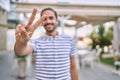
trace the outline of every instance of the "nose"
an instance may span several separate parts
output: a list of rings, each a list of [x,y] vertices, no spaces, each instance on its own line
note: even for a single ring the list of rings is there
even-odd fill
[[[49,18],[47,18],[46,21],[48,23],[50,23],[51,22]]]

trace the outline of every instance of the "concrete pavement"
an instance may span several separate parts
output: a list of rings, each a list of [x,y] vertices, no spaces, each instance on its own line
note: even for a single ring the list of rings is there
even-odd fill
[[[17,78],[18,74],[17,71],[18,73],[17,67],[17,63],[14,57],[14,56],[13,52],[0,52],[0,80],[34,80],[34,66],[33,64],[31,68],[30,66],[28,70],[27,68],[27,75],[26,79],[19,79]],[[112,72],[114,69],[113,67],[107,66],[100,63],[98,64],[95,63],[93,67],[94,68],[86,67],[81,67],[79,71],[79,78],[80,76],[79,80],[120,80],[120,76],[112,73]]]
[[[34,72],[33,74],[34,70],[32,68],[28,70],[27,68],[27,74],[26,79],[18,79],[18,72],[17,67],[18,67],[15,57],[14,59],[14,55],[13,52],[4,51],[5,52],[1,51],[3,52],[0,52],[0,80],[34,80]]]

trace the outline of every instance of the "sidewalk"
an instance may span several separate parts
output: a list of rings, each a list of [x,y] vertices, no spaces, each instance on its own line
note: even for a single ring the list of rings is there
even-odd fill
[[[79,80],[120,80],[120,76],[112,73],[112,71],[115,69],[112,67],[101,64],[97,64],[95,63],[93,68],[87,67],[81,67],[79,71],[79,78],[80,76]],[[5,51],[6,52],[0,52],[0,80],[20,80],[22,79],[17,79],[17,62],[16,64],[13,54],[14,56],[13,52],[9,52]],[[33,67],[31,68],[27,71],[27,75],[26,79],[23,80],[34,80],[34,67]]]
[[[114,74],[113,72],[115,69],[113,67],[99,63],[94,63],[94,67],[93,68],[87,67],[81,67],[79,71],[79,78],[80,76],[79,80],[120,80],[120,75]]]
[[[7,51],[3,51],[1,52],[0,53],[0,80],[20,80],[22,79],[18,79],[17,76],[18,76],[17,69],[17,63],[14,57],[14,55],[12,51],[11,52]],[[32,68],[31,70],[27,71],[27,76],[25,80],[34,80],[34,73],[32,72],[34,72]]]

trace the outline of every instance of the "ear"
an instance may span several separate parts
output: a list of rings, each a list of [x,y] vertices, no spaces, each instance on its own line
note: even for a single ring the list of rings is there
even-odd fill
[[[59,21],[58,18],[56,23],[58,26]]]

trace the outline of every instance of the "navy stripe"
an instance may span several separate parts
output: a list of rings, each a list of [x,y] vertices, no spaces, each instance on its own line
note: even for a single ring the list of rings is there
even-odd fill
[[[59,76],[59,77],[56,77],[56,76],[51,76],[51,77],[48,77],[48,76],[35,75],[39,77],[46,78],[46,79],[53,79],[53,80],[58,80],[59,78],[63,78],[62,80],[68,80],[68,78],[66,78],[67,75]],[[65,78],[64,78],[65,77]],[[39,80],[39,79],[38,80]]]
[[[30,44],[33,46],[36,58],[36,66],[35,64],[36,70],[35,68],[36,72],[36,79],[41,80],[71,80],[70,71],[70,56],[74,55],[75,50],[73,49],[75,49],[74,40],[71,38],[67,36],[63,35],[57,35],[55,38],[51,37],[50,37],[46,35],[46,36],[43,37],[30,42]]]

